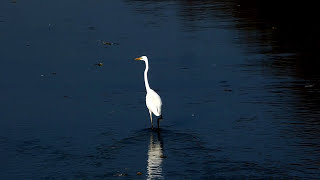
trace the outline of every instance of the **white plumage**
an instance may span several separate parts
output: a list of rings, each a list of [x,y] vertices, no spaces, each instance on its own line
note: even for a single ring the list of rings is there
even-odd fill
[[[146,100],[146,104],[148,109],[151,110],[152,113],[157,116],[161,116],[161,110],[162,102],[160,97],[154,90],[150,89],[147,91]]]
[[[144,73],[144,77],[145,85],[147,93],[146,98],[146,105],[149,111],[151,123],[151,126],[153,129],[152,113],[157,116],[159,116],[158,121],[157,119],[158,127],[159,129],[159,120],[162,119],[161,109],[162,107],[162,102],[160,97],[155,91],[151,89],[149,85],[148,80],[147,74],[149,69],[148,59],[146,56],[142,56],[139,58],[134,59],[137,60],[142,60],[145,62],[146,66]]]

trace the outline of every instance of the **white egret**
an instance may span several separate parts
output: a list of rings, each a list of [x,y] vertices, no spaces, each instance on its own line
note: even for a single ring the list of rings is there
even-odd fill
[[[141,60],[145,62],[146,67],[144,73],[144,80],[147,93],[146,96],[146,105],[149,111],[151,122],[151,128],[153,129],[152,113],[156,116],[160,117],[157,119],[158,129],[159,127],[159,120],[162,119],[161,109],[162,105],[162,102],[160,97],[155,91],[150,88],[147,75],[149,69],[148,58],[145,56],[141,56],[141,57],[134,59],[137,60]]]

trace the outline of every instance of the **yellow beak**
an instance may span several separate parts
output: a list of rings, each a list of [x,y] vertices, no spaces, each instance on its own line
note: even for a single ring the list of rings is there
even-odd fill
[[[142,58],[140,56],[139,58],[135,58],[135,60],[141,60]]]

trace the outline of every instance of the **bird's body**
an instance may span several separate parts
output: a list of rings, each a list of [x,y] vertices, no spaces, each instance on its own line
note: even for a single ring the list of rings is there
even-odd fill
[[[160,97],[154,90],[150,89],[149,90],[148,92],[147,90],[146,101],[146,105],[149,110],[151,110],[152,113],[157,116],[161,116],[161,110],[162,102]]]
[[[145,56],[143,56],[139,58],[136,58],[136,60],[141,60],[145,61],[146,67],[144,73],[144,78],[146,90],[147,91],[146,98],[146,105],[149,111],[151,122],[151,127],[153,128],[152,114],[153,114],[159,117],[157,121],[158,125],[158,129],[159,127],[159,120],[162,119],[161,109],[162,107],[162,102],[160,97],[155,91],[150,88],[147,75],[149,68],[148,62],[148,58]]]

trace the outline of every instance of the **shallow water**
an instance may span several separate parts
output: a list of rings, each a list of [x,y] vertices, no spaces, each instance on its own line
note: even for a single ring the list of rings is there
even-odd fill
[[[43,2],[38,0],[18,1],[0,1],[0,160],[0,179],[149,179],[276,178],[316,178],[320,176],[320,148],[319,133],[320,107],[319,56],[317,50],[319,35],[312,12],[295,15],[296,10],[305,11],[305,6],[291,4],[283,13],[284,4],[277,4],[275,9],[272,1],[256,4],[249,1],[175,1],[171,0],[157,1],[122,0],[98,1],[66,1]],[[150,120],[145,104],[145,89],[143,79],[144,63],[133,60],[142,55],[148,55],[150,64],[149,79],[151,87],[159,93],[164,104],[160,131],[150,129]]]

